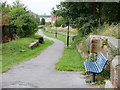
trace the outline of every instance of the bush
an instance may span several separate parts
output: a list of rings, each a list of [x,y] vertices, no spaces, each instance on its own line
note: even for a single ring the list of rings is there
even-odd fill
[[[54,26],[60,27],[64,22],[64,19],[61,17],[56,20],[58,21],[55,21]],[[57,26],[56,24],[57,22]]]
[[[81,42],[82,38],[78,35],[77,36],[73,36],[72,39],[73,43],[72,41],[72,46],[76,48],[76,44],[79,44]]]
[[[36,18],[36,23],[39,24],[40,24],[40,19],[38,15]]]
[[[45,19],[43,17],[41,20],[41,24],[40,22],[41,25],[45,25]]]
[[[15,0],[17,1],[12,3],[14,4],[10,7],[6,7],[10,9],[10,10],[7,14],[7,15],[9,18],[9,25],[16,25],[17,26],[17,30],[12,32],[16,32],[17,36],[21,37],[25,37],[35,33],[37,30],[34,29],[37,27],[37,24],[39,20],[38,16],[36,19],[31,15],[29,11],[27,11],[26,6],[25,8],[24,4],[22,4],[17,0]]]
[[[52,27],[52,25],[49,26]]]
[[[47,22],[46,21],[45,26],[50,26],[51,24],[51,22]]]
[[[65,26],[65,24],[62,24],[62,28],[66,27]]]
[[[88,36],[84,37],[83,37],[81,42],[82,44],[81,49],[84,53],[89,54],[90,52],[90,45],[89,44],[86,40]]]
[[[37,27],[35,18],[28,13],[24,14],[23,14],[18,17],[16,21],[17,29],[17,35],[20,37],[24,37],[34,34],[36,32],[35,28]]]

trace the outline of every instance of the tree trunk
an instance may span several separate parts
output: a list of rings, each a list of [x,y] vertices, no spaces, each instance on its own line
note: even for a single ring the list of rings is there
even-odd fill
[[[100,23],[102,26],[101,16],[102,12],[101,14],[102,4],[103,3],[99,3],[99,13]]]

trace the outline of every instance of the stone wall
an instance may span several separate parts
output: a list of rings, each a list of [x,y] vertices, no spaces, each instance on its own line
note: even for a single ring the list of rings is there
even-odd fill
[[[107,38],[107,37],[95,35],[91,35],[86,39],[86,43],[90,43],[89,44],[90,49],[89,47],[90,51],[90,54],[86,53],[81,50],[82,43],[76,45],[76,46],[78,50],[84,58],[90,56],[96,56],[96,60],[97,58],[97,57],[101,51],[105,57],[110,60],[110,58],[108,57],[112,57],[108,55],[111,55],[109,54],[107,45],[103,44],[105,45],[102,45],[102,42],[108,39]]]
[[[100,52],[102,52],[104,56],[108,59],[108,57],[109,57],[107,44],[108,38],[104,36],[92,35],[90,35],[89,39],[90,37],[90,53],[91,55],[95,55],[96,53],[96,58],[97,60],[97,56],[98,56]]]
[[[78,51],[82,56],[84,58],[88,57],[90,55],[82,51],[80,47],[82,46],[81,42],[80,44],[77,44],[76,47]]]
[[[112,83],[113,88],[120,88],[120,57],[119,55],[115,56],[116,54],[114,53],[118,52],[115,50],[118,50],[119,52],[120,48],[119,50],[119,45],[115,45],[120,43],[119,42],[120,40],[116,40],[116,39],[112,37],[108,37],[95,35],[91,35],[87,38],[87,42],[85,43],[89,43],[90,47],[89,50],[90,48],[90,54],[87,54],[81,50],[82,43],[81,43],[77,45],[76,46],[79,52],[81,53],[82,57],[95,56],[96,56],[96,60],[100,52],[104,53],[103,54],[108,60],[111,64],[110,67],[110,81],[108,82]],[[107,83],[106,87],[111,87],[108,85],[111,85]],[[112,51],[109,50],[112,49]]]
[[[111,72],[110,80],[114,88],[120,88],[120,63],[119,59],[120,61],[120,56],[116,56],[112,61],[111,65],[111,69],[110,74]]]
[[[113,51],[116,51],[118,49],[114,47],[115,46],[111,44],[108,38],[110,37],[108,37],[95,35],[91,35],[86,39],[86,43],[90,43],[89,44],[90,49],[89,47],[90,51],[90,55],[86,53],[85,53],[80,49],[82,45],[82,43],[81,43],[77,45],[76,45],[78,50],[81,54],[83,57],[92,56],[96,56],[97,59],[97,55],[98,56],[100,52],[102,52],[104,56],[109,60],[107,61],[111,61],[115,56],[111,55],[115,52],[110,52],[110,49],[107,47],[110,46]]]

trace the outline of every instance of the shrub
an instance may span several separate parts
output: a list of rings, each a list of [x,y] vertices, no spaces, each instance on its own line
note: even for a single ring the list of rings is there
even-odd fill
[[[36,23],[35,18],[28,13],[24,14],[23,14],[18,17],[16,21],[17,29],[17,35],[20,37],[25,37],[33,34],[37,31],[35,30],[33,30],[37,27]]]
[[[66,27],[65,26],[65,24],[62,24],[62,28]]]
[[[46,26],[50,26],[51,24],[51,22],[46,22],[45,24]]]
[[[39,24],[40,24],[40,19],[38,15],[36,18],[36,23]]]
[[[17,27],[17,28],[16,32],[17,36],[21,37],[25,37],[35,33],[36,30],[33,30],[37,27],[36,23],[38,23],[39,19],[40,18],[36,18],[36,19],[31,15],[29,11],[27,11],[25,6],[23,5],[25,4],[21,4],[18,0],[15,1],[17,2],[13,2],[13,4],[10,8],[9,6],[10,10],[8,14],[7,14],[9,18],[10,16],[9,23],[10,21],[9,25],[16,25]]]
[[[45,25],[45,19],[43,17],[41,20],[41,24],[40,22],[41,25]]]
[[[64,23],[64,19],[61,17],[56,20],[58,21],[55,21],[54,25],[55,27],[57,22],[57,27],[59,27]]]
[[[102,43],[102,47],[101,45],[102,49],[104,45],[108,45],[108,41],[107,40],[103,40]]]

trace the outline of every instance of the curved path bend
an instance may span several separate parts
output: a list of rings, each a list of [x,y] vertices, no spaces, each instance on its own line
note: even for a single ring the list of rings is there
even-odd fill
[[[71,71],[73,72],[67,71],[58,71],[54,69],[55,65],[58,61],[60,57],[61,57],[64,50],[64,48],[65,44],[62,41],[45,36],[41,30],[39,30],[38,34],[44,36],[42,37],[47,38],[54,41],[54,44],[50,46],[46,49],[38,56],[30,60],[13,67],[12,69],[7,72],[2,74],[2,82],[0,84],[2,83],[2,87],[5,88],[94,88],[92,87],[87,85],[85,82],[84,76],[80,74],[82,72]]]

